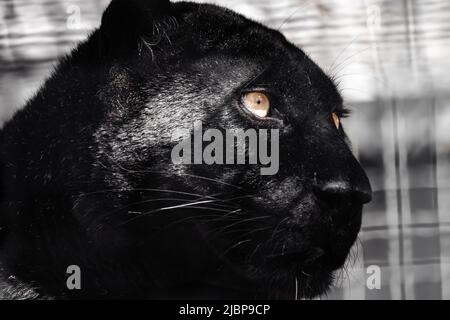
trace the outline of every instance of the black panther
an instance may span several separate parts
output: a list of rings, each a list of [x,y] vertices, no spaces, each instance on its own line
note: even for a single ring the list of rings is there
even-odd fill
[[[0,133],[1,186],[0,233],[1,288],[3,298],[47,299],[174,299],[178,298],[265,299],[313,298],[326,292],[332,284],[335,271],[343,266],[360,229],[363,205],[371,200],[371,189],[367,176],[353,155],[341,121],[348,113],[336,85],[303,51],[286,40],[282,34],[218,6],[185,2],[130,0],[113,0],[103,15],[101,26],[63,60],[34,97],[6,123]],[[276,175],[260,175],[260,165],[192,165],[174,164],[169,156],[175,144],[173,133],[180,128],[190,128],[199,119],[205,128],[279,129],[279,170]],[[66,268],[73,264],[81,269],[81,290],[68,290]]]

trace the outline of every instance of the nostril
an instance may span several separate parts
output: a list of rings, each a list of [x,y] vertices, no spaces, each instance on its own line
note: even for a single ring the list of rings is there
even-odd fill
[[[344,198],[364,204],[370,202],[372,198],[372,193],[370,188],[366,189],[353,186],[347,182],[343,181],[335,181],[326,183],[319,187],[317,191],[323,196],[329,199],[340,199]]]
[[[369,190],[356,190],[354,191],[355,195],[359,201],[363,204],[367,204],[367,203],[371,202],[372,198],[372,193],[371,189],[367,189]]]

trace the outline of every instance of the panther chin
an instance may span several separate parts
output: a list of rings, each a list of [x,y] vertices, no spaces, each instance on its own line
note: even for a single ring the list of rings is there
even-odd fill
[[[362,205],[354,205],[339,211],[335,209],[321,210],[317,208],[312,211],[300,213],[305,220],[298,220],[298,213],[274,219],[270,222],[267,232],[259,233],[254,230],[266,228],[260,225],[253,230],[253,238],[241,241],[235,239],[245,239],[244,233],[233,239],[222,240],[220,245],[221,249],[216,251],[230,253],[221,256],[231,268],[235,272],[241,277],[240,287],[249,293],[249,297],[267,299],[312,299],[327,293],[333,284],[336,273],[345,265],[351,249],[357,238],[361,225]],[[343,216],[349,219],[336,219]],[[235,230],[234,235],[238,234],[240,230]],[[277,213],[271,213],[276,217]],[[250,216],[248,220],[253,221]]]
[[[267,270],[270,278],[264,279],[264,282],[273,283],[277,282],[279,284],[272,287],[273,292],[267,292],[269,297],[275,293],[275,298],[298,299],[310,299],[315,298],[327,293],[332,286],[335,276],[335,272],[339,270],[345,263],[348,254],[345,254],[340,256],[330,253],[319,247],[314,247],[308,250],[286,253],[282,255],[268,257],[266,264],[262,267]]]

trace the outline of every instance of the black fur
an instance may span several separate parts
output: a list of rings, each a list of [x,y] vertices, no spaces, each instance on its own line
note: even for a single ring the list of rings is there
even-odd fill
[[[6,124],[0,134],[3,194],[1,205],[1,258],[8,292],[34,288],[26,298],[278,298],[312,297],[327,291],[335,271],[342,266],[360,228],[362,205],[370,200],[370,185],[364,172],[350,151],[344,132],[333,125],[331,112],[344,113],[342,100],[334,84],[306,54],[291,44],[279,33],[218,6],[160,1],[114,0],[103,16],[101,27],[65,59],[33,99]],[[274,176],[261,176],[259,165],[235,166],[175,165],[170,161],[171,135],[178,128],[191,128],[195,120],[201,120],[209,128],[280,128],[280,172]],[[274,120],[257,120],[240,111],[241,92],[248,89],[263,90],[271,97]],[[77,264],[82,269],[82,290],[69,291],[66,287],[66,267]],[[157,210],[200,200],[212,202],[182,209]]]

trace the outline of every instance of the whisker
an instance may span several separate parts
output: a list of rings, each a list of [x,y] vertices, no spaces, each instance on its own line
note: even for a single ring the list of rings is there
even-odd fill
[[[235,197],[227,199],[224,199],[224,201],[231,201],[243,199],[248,198],[254,197],[256,195],[245,195],[243,196]]]
[[[188,217],[172,222],[169,226],[183,222],[194,219],[200,219],[208,217],[213,217],[216,219],[209,219],[205,222],[216,222],[221,220],[225,218],[225,217],[238,212],[242,210],[238,209],[233,211],[232,211],[224,215],[216,215],[218,214],[212,215],[202,215],[200,216],[196,215]],[[215,212],[214,208],[211,208],[213,212],[214,210]]]
[[[263,243],[264,242],[260,242],[255,248],[252,252],[246,259],[246,261],[251,261],[253,257],[256,253]]]
[[[229,213],[229,210],[220,209],[211,207],[195,206],[183,206],[185,207],[180,207],[175,209],[189,209],[208,210],[213,211]],[[119,226],[123,226],[130,223],[142,218],[149,216],[151,214],[146,212],[147,213],[143,213],[124,222],[120,224],[119,225]],[[173,210],[174,208],[170,209]],[[160,208],[163,209],[165,208]]]
[[[185,222],[191,220],[199,220],[203,222],[203,219],[208,218],[215,218],[219,215],[217,214],[211,214],[207,215],[195,215],[183,218],[184,219],[180,219],[173,222],[166,226],[168,227]],[[214,220],[212,219],[208,219],[207,222]]]
[[[233,187],[240,190],[244,190],[243,188],[232,184],[228,183],[215,179],[205,177],[196,175],[188,174],[183,174],[183,176],[191,177],[204,180],[207,181],[209,181],[224,185],[228,186]]]
[[[330,72],[332,72],[335,65],[344,52],[347,51],[350,46],[363,34],[361,33],[359,33],[341,50],[333,61],[329,68]]]
[[[265,215],[267,216],[262,216],[245,219],[240,220],[234,223],[230,224],[226,226],[221,229],[220,229],[219,233],[221,233],[226,230],[242,223],[249,222],[266,219],[271,218],[271,216]],[[212,235],[215,235],[216,231],[215,233]]]
[[[107,193],[133,192],[150,192],[167,193],[172,194],[185,195],[195,197],[202,197],[220,200],[222,200],[211,196],[210,196],[193,193],[179,191],[173,190],[162,189],[146,188],[134,188],[130,189],[113,189],[96,191],[88,193],[82,193],[78,195],[73,195],[73,197],[81,198],[83,197]]]
[[[301,6],[300,6],[295,10],[285,19],[282,22],[277,29],[279,32],[285,24],[294,17],[294,15],[298,13],[298,11],[303,10],[307,8],[313,4],[313,2],[311,1],[307,1],[309,2],[305,3]]]
[[[263,227],[255,229],[253,229],[250,227],[242,229],[233,229],[226,232],[223,232],[221,233],[222,235],[235,233],[244,232],[245,232],[241,237],[247,236],[258,232],[265,231],[271,229],[271,227]]]
[[[279,228],[282,224],[290,219],[289,217],[286,217],[280,221],[274,229],[274,230],[271,235],[267,241],[268,242],[269,242],[275,239],[276,235],[278,234],[279,230],[278,230]]]
[[[183,204],[174,206],[166,207],[161,208],[149,211],[142,213],[142,215],[148,215],[159,212],[164,211],[170,210],[183,208],[191,206],[195,206],[195,205],[211,203],[215,201],[216,200],[206,200],[204,201],[200,201],[188,203]]]
[[[221,257],[223,257],[232,250],[245,243],[251,242],[252,241],[251,239],[247,239],[247,240],[240,241],[235,244],[231,247],[224,251],[220,256]]]
[[[125,209],[138,205],[163,201],[182,201],[184,202],[189,199],[179,198],[159,198],[155,199],[152,199],[135,202],[117,209],[100,216],[95,219],[95,221],[97,221],[113,215]],[[217,203],[223,201],[215,200],[210,200],[213,205],[218,207],[221,208],[232,209],[237,207],[234,206],[221,204]],[[193,201],[187,202],[189,204],[204,198],[204,197],[197,199]]]
[[[336,74],[337,75],[344,70],[350,65],[353,63],[351,62],[346,64],[346,62],[355,57],[361,54],[370,49],[371,49],[371,45],[367,47],[362,49],[349,56],[342,61],[337,65],[336,65],[335,69],[331,71],[332,74]]]

